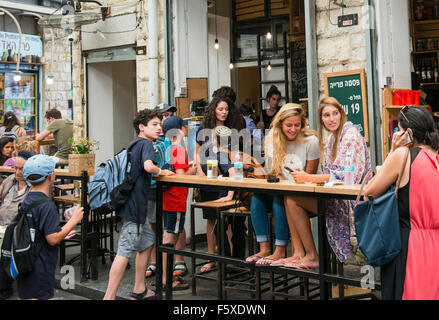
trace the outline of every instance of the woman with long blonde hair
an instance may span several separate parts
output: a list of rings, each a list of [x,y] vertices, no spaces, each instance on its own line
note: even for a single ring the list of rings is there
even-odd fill
[[[283,180],[293,180],[286,167],[292,170],[304,170],[310,173],[315,173],[317,169],[319,161],[319,153],[318,140],[315,133],[306,127],[304,112],[300,105],[289,103],[282,107],[273,120],[270,131],[265,140],[265,145],[266,167],[271,174]],[[286,254],[286,248],[289,236],[283,196],[267,194],[256,194],[252,197],[251,210],[251,216],[257,239],[260,246],[260,251],[254,255],[246,259],[246,263],[254,263],[257,265],[269,265],[275,261],[284,258]],[[270,210],[273,212],[275,228],[275,251],[270,255],[269,230],[269,226],[267,214]]]
[[[314,183],[338,180],[344,182],[344,166],[347,153],[350,152],[354,165],[353,180],[355,184],[360,184],[371,167],[369,154],[365,140],[357,128],[348,120],[345,111],[337,100],[331,97],[327,97],[320,100],[318,109],[320,149],[322,156],[322,168],[323,174],[311,174],[297,170],[291,174],[297,183],[310,182]],[[281,265],[298,268],[309,269],[318,267],[318,254],[313,240],[308,213],[317,214],[317,199],[306,197],[295,197],[289,196],[284,198],[287,211],[287,218],[292,236],[293,256],[277,262],[276,265]],[[326,208],[326,222],[328,242],[340,262],[344,262],[350,255],[350,237],[355,234],[353,224],[353,213],[354,201],[329,199]],[[324,140],[323,134],[325,130],[329,132],[328,138]]]

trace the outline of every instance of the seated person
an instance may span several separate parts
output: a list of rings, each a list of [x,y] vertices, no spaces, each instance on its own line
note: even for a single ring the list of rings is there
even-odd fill
[[[0,225],[4,226],[9,224],[11,222],[18,212],[18,206],[23,200],[30,190],[30,184],[24,180],[23,169],[24,165],[29,158],[35,154],[28,151],[20,151],[14,162],[15,173],[6,178],[0,186]],[[7,299],[12,293],[12,279],[7,276],[1,269],[0,272],[0,300]]]
[[[55,140],[55,144],[58,149],[55,155],[59,160],[58,163],[61,164],[68,164],[68,154],[71,153],[71,144],[68,139],[73,138],[73,121],[67,120],[61,118],[61,112],[56,109],[51,109],[46,112],[45,117],[48,124],[46,129],[36,136],[36,140],[39,141],[43,140],[51,134],[53,134]]]

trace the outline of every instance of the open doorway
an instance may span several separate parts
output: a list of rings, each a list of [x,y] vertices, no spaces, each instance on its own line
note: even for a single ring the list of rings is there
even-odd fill
[[[119,61],[115,62],[89,63],[87,67],[88,118],[88,133],[89,139],[100,141],[100,148],[96,152],[96,163],[100,164],[118,152],[130,142],[135,136],[135,131],[132,124],[137,108],[136,93],[136,66],[135,61]]]

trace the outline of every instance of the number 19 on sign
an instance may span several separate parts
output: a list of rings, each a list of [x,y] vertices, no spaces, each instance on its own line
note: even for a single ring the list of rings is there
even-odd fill
[[[350,105],[342,105],[343,108],[346,114],[347,115],[352,114],[356,114],[360,113],[360,104],[358,103],[353,103],[349,106]]]

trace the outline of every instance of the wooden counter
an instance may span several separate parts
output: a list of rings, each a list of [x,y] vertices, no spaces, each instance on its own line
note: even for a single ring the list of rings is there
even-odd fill
[[[65,177],[81,177],[82,174],[80,173],[75,173],[71,172],[67,169],[55,169],[54,171],[56,176]],[[15,168],[11,167],[0,166],[0,173],[10,173],[8,174],[14,173],[14,169]]]

